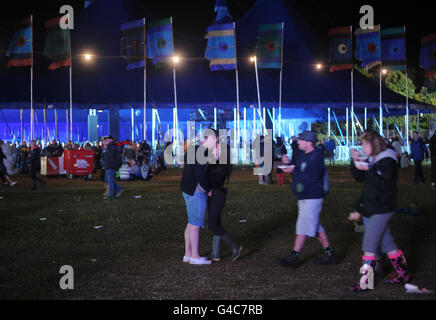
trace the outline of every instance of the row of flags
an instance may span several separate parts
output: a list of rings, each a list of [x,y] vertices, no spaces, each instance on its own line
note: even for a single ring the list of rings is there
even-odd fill
[[[384,68],[391,70],[406,70],[406,35],[404,27],[381,30],[378,26],[373,29],[364,30],[358,29],[354,32],[355,46],[353,51],[353,36],[351,26],[333,28],[329,30],[330,45],[329,54],[330,72],[353,68],[354,58],[362,62],[362,66],[368,70],[377,65],[382,64]],[[138,68],[143,68],[145,59],[152,59],[154,65],[168,62],[174,54],[174,44],[171,18],[146,23],[145,19],[129,22],[121,25],[121,55],[127,59],[127,70]],[[237,69],[237,59],[235,27],[225,5],[220,6],[218,0],[215,9],[218,13],[215,23],[207,28],[205,58],[210,61],[210,71]],[[255,53],[258,62],[258,68],[278,69],[282,68],[283,60],[283,37],[284,27],[283,23],[259,25]],[[52,70],[65,66],[71,66],[71,48],[70,33],[68,29],[61,29],[59,25],[59,18],[46,21],[45,26],[47,33],[44,54],[52,60],[48,69]],[[7,67],[31,66],[33,62],[32,16],[17,24],[16,28],[6,54],[9,58]],[[420,66],[426,70],[426,78],[430,79],[436,75],[436,33],[422,38],[421,43],[421,61]]]
[[[60,28],[59,23],[60,17],[46,21],[45,26],[47,33],[44,54],[53,61],[49,66],[50,71],[61,67],[71,65],[71,46],[69,30]],[[33,64],[33,38],[32,36],[33,20],[32,16],[16,24],[16,28],[6,53],[9,58],[7,67],[32,66]]]
[[[355,33],[355,47],[353,56],[353,43],[352,26],[340,27],[329,29],[329,36],[330,41],[329,52],[330,72],[353,68],[354,58],[362,62],[361,66],[368,70],[381,63],[386,70],[397,71],[406,71],[406,36],[405,27],[396,28],[392,28],[381,30],[379,26],[367,30],[357,29]],[[426,72],[425,76],[429,79],[436,75],[436,33],[422,38],[421,49],[420,65]]]

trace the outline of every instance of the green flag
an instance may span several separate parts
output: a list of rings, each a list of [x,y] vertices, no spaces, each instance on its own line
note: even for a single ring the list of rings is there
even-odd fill
[[[61,29],[59,23],[60,18],[55,18],[50,20],[46,21],[45,26],[47,30],[47,35],[44,52],[45,55],[52,60],[52,62],[49,67],[49,70],[54,70],[60,67],[67,66],[71,66],[70,43],[70,34],[68,29]]]
[[[283,30],[283,23],[277,23],[275,24],[267,24],[259,25],[258,32],[255,54],[257,58],[258,64],[258,68],[281,69],[282,63]]]

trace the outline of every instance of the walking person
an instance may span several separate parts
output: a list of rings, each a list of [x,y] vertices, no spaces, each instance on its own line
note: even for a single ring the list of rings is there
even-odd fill
[[[235,262],[240,256],[243,246],[232,240],[226,230],[221,225],[221,215],[226,202],[226,197],[228,189],[224,187],[226,179],[228,183],[232,170],[232,166],[230,158],[231,151],[228,145],[224,151],[226,154],[225,163],[219,162],[221,151],[221,145],[219,141],[218,131],[213,130],[216,135],[216,145],[214,155],[217,163],[207,165],[207,177],[211,186],[211,192],[209,193],[208,204],[208,229],[213,233],[212,252],[210,258],[213,262],[217,262],[221,261],[221,242],[226,243],[232,251],[232,262]]]
[[[29,156],[30,158],[30,171],[32,182],[32,186],[30,190],[32,191],[37,190],[37,182],[41,182],[40,183],[41,186],[45,185],[45,183],[39,176],[38,178],[38,173],[40,173],[41,165],[41,149],[36,145],[36,141],[32,140],[30,143],[31,152]]]
[[[292,184],[292,189],[298,201],[298,215],[296,227],[296,236],[293,251],[285,258],[276,261],[281,265],[294,268],[298,267],[299,263],[298,259],[300,255],[307,237],[318,237],[324,253],[322,257],[316,260],[314,264],[323,265],[334,264],[338,263],[337,257],[335,252],[330,245],[326,232],[320,223],[320,217],[324,195],[323,186],[323,180],[326,169],[323,156],[320,150],[315,148],[315,144],[317,141],[316,133],[309,131],[304,131],[298,141],[298,145],[301,152],[297,158],[295,167],[291,167],[283,170],[284,172],[293,173],[294,177]],[[282,162],[286,162],[285,157]]]
[[[363,199],[362,204],[363,210],[359,213],[355,213],[348,218],[355,221],[360,220],[362,212],[368,219],[365,228],[363,239],[362,250],[364,253],[362,257],[363,265],[370,266],[375,270],[377,259],[377,250],[380,246],[382,252],[387,254],[397,274],[393,279],[387,280],[384,283],[405,283],[409,281],[410,277],[406,260],[401,250],[397,246],[391,234],[390,229],[388,224],[396,209],[396,202],[398,171],[396,152],[388,147],[384,139],[375,130],[371,130],[364,133],[361,137],[362,148],[366,157],[368,157],[368,164],[361,163],[360,152],[356,150],[352,149],[352,157],[353,161],[351,165],[352,174],[355,180],[364,183]],[[349,288],[352,291],[364,291],[359,282]]]
[[[0,178],[4,184],[10,184],[8,185],[13,186],[17,183],[16,181],[12,181],[9,175],[8,174],[7,169],[4,164],[3,161],[6,157],[3,153],[1,146],[1,145],[3,142],[4,141],[0,140]]]
[[[425,183],[425,179],[422,167],[422,163],[425,157],[426,158],[427,162],[429,157],[427,148],[424,142],[417,131],[413,131],[413,139],[410,148],[411,148],[412,156],[414,162],[415,168],[415,175],[413,181],[415,184],[419,180],[423,183]]]
[[[429,141],[429,145],[431,160],[431,179],[432,189],[435,190],[436,190],[436,129],[433,135],[430,139]]]
[[[120,197],[124,189],[114,182],[116,172],[119,168],[121,163],[121,155],[118,147],[114,144],[112,136],[107,136],[103,138],[103,148],[102,155],[103,165],[105,177],[105,182],[108,186],[110,192],[103,198],[108,199],[114,199],[114,190],[117,190],[116,197]]]
[[[198,265],[206,265],[212,262],[205,257],[200,257],[198,250],[199,240],[200,228],[204,228],[205,216],[207,204],[207,195],[211,190],[211,186],[206,175],[206,164],[200,164],[197,158],[197,151],[213,150],[215,144],[216,136],[206,136],[199,146],[193,145],[189,145],[184,157],[184,163],[182,177],[180,187],[186,206],[188,218],[188,222],[184,232],[185,246],[185,254],[183,258],[183,262]],[[188,163],[188,155],[194,155],[194,159],[190,158]]]
[[[277,140],[275,145],[274,146],[274,166],[276,169],[277,179],[277,183],[279,186],[283,185],[284,173],[278,166],[281,164],[282,158],[283,155],[287,155],[287,150],[281,137],[277,137]]]

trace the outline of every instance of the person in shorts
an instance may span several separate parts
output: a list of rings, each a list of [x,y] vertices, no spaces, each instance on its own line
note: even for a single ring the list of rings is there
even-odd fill
[[[200,257],[198,250],[199,240],[200,228],[204,228],[206,208],[207,208],[207,197],[212,189],[207,177],[206,172],[207,164],[200,164],[197,158],[197,152],[199,148],[204,149],[204,148],[211,149],[215,146],[215,136],[205,136],[201,146],[189,145],[184,157],[184,163],[181,183],[180,187],[186,206],[188,218],[188,223],[185,229],[184,235],[185,241],[185,254],[183,258],[183,262],[198,265],[211,264],[211,261],[204,257]],[[188,160],[190,154],[193,154],[195,159]]]
[[[315,144],[317,141],[316,133],[309,131],[304,131],[298,141],[298,145],[301,152],[296,161],[296,166],[284,169],[282,170],[287,173],[293,173],[294,177],[292,184],[292,189],[298,201],[298,216],[296,226],[296,237],[293,251],[285,258],[281,258],[277,261],[280,265],[294,268],[298,267],[299,263],[298,258],[302,250],[307,237],[317,237],[321,244],[324,252],[323,256],[315,261],[315,264],[322,265],[334,264],[338,263],[335,251],[331,247],[326,233],[320,222],[320,215],[322,207],[324,193],[323,188],[323,179],[325,171],[325,167],[323,155],[319,149],[315,148]],[[284,156],[282,162],[290,162],[288,161]]]

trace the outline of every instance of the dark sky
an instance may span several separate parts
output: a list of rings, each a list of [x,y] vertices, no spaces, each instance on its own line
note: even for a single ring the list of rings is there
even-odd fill
[[[410,73],[416,77],[418,82],[422,82],[423,70],[419,68],[420,38],[425,35],[436,32],[436,14],[431,3],[435,1],[421,0],[410,1],[378,0],[351,0],[347,1],[327,0],[284,0],[291,2],[300,12],[316,33],[320,35],[327,45],[327,31],[329,27],[352,25],[356,29],[360,19],[359,8],[363,5],[368,4],[373,6],[375,13],[375,24],[381,24],[382,28],[406,26],[407,32],[408,64]],[[187,37],[200,38],[204,36],[205,30],[197,28],[199,22],[206,26],[214,21],[214,16],[213,8],[216,0],[133,0],[138,6],[143,7],[146,15],[150,18],[160,18],[172,16],[177,23],[176,33]],[[76,15],[84,8],[84,0],[67,0],[35,1],[22,0],[8,1],[2,0],[0,6],[0,40],[8,37],[16,21],[34,13],[36,21],[43,21],[57,15],[61,5],[68,4],[74,6]],[[255,0],[228,0],[229,10],[235,20],[244,15],[254,4]],[[0,52],[4,55],[4,41],[1,42]],[[43,23],[34,27],[43,32]],[[192,19],[196,19],[196,27],[191,23]],[[105,0],[109,6],[111,0]],[[327,46],[325,56],[327,57]]]

